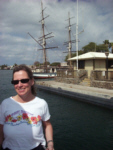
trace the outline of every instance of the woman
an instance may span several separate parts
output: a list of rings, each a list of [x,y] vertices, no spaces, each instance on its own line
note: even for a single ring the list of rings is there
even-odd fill
[[[21,65],[16,67],[15,67],[13,71],[13,78],[11,82],[14,86],[15,90],[17,93],[17,95],[11,97],[4,100],[1,105],[0,108],[0,141],[1,149],[4,150],[42,150],[46,149],[44,148],[46,144],[43,132],[43,127],[44,129],[45,135],[47,143],[47,150],[54,150],[53,145],[53,129],[49,119],[50,119],[50,116],[48,106],[45,100],[36,97],[36,95],[34,83],[34,79],[32,73],[32,71],[25,65]]]

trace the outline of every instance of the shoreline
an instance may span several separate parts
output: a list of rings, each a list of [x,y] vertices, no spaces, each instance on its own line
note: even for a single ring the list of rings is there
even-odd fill
[[[80,101],[95,105],[100,106],[111,109],[113,109],[113,90],[111,90],[100,88],[84,86],[83,85],[71,84],[64,83],[53,81],[55,80],[45,81],[40,81],[36,80],[36,84],[38,89],[43,90],[57,94],[61,95],[75,99],[79,100]]]

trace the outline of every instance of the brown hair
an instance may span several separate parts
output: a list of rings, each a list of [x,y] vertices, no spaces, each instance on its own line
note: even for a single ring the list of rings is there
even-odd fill
[[[20,71],[21,70],[26,71],[26,72],[31,80],[32,79],[34,78],[33,75],[33,74],[30,68],[27,66],[23,64],[20,65],[15,67],[14,66],[13,73],[14,76],[14,73]],[[37,92],[36,94],[36,89],[35,82],[34,80],[34,85],[31,86],[31,91],[34,96],[36,96]]]

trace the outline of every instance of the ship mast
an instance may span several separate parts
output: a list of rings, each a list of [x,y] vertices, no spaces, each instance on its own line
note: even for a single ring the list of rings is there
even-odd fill
[[[74,18],[75,17],[70,18],[70,12],[68,12],[68,20],[67,18],[69,25],[65,28],[68,28],[68,33],[69,41],[65,42],[64,41],[64,45],[67,45],[68,43],[68,48],[67,46],[68,50],[68,59],[72,58],[71,57],[72,49],[71,51],[72,47],[72,43],[73,43],[77,42],[75,40],[71,40],[71,27],[72,25],[70,23],[70,19]],[[69,63],[70,69],[72,67],[72,63],[70,59]]]
[[[70,19],[70,13],[68,13],[69,19],[69,45],[68,49],[69,53],[69,58],[71,58],[71,50],[72,46],[71,39],[71,32]],[[72,65],[70,60],[70,67]]]
[[[59,47],[47,47],[46,44],[46,39],[54,37],[55,36],[49,36],[48,38],[48,35],[52,34],[52,32],[47,34],[45,34],[45,24],[44,20],[48,17],[49,17],[49,15],[45,17],[44,16],[44,10],[46,9],[43,9],[43,4],[41,0],[41,11],[42,17],[40,21],[38,22],[41,22],[42,26],[42,30],[43,34],[42,32],[42,37],[40,37],[38,41],[29,33],[28,34],[43,48],[41,49],[37,49],[39,50],[43,50],[43,58],[44,72],[48,73],[46,72],[48,72],[47,67],[47,60],[46,49],[50,49],[57,48]]]
[[[38,22],[41,22],[42,26],[43,36],[39,38],[41,39],[38,41],[42,42],[42,45],[43,49],[39,49],[39,50],[43,50],[44,62],[43,60],[44,64],[44,70],[46,71],[43,71],[47,73],[48,72],[47,69],[47,60],[46,49],[50,49],[57,48],[59,47],[46,47],[46,39],[53,37],[55,36],[52,36],[48,37],[48,35],[52,34],[52,32],[48,34],[45,35],[45,22],[44,21],[49,15],[45,17],[44,16],[44,10],[46,9],[43,9],[43,4],[41,0],[41,8],[42,10],[41,14],[42,12],[42,17],[41,21]]]
[[[43,8],[43,4],[41,0],[42,15],[42,20],[41,21],[42,25],[43,37],[43,44],[42,42],[43,49],[43,53],[44,59],[43,57],[44,61],[43,60],[44,64],[44,68],[47,73],[47,60],[46,55],[46,51],[45,47],[46,49],[46,44],[45,33],[44,24],[45,26],[44,21],[44,16],[43,12],[44,12]]]

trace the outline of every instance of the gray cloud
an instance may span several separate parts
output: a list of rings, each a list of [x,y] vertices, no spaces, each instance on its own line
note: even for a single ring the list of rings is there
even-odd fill
[[[12,65],[15,63],[19,64],[23,63],[28,64],[33,64],[37,60],[43,62],[42,51],[36,51],[41,47],[26,33],[29,32],[37,39],[41,36],[41,25],[38,20],[41,20],[41,5],[40,1],[34,0],[35,1],[29,0],[16,0],[18,1],[10,0],[0,0],[0,21],[1,19],[0,28],[0,65],[5,64]],[[113,29],[112,31],[113,18],[112,13],[113,15],[113,0],[79,0],[79,13],[78,11],[79,18],[78,20],[79,24],[79,32],[83,30],[84,25],[84,32],[79,35],[79,49],[90,42],[95,42],[100,45],[104,40],[108,39],[109,40],[113,40]],[[65,56],[66,54],[62,52],[68,49],[62,44],[68,40],[68,32],[66,26],[68,26],[68,21],[65,20],[68,19],[68,12],[70,12],[70,16],[75,18],[71,19],[71,24],[76,23],[77,18],[76,14],[76,1],[66,0],[56,1],[58,0],[43,0],[43,4],[45,9],[44,12],[45,16],[50,15],[45,21],[46,28],[49,32],[53,32],[54,38],[47,40],[48,46],[59,46],[59,49],[52,49],[47,51],[48,61],[53,62],[60,61],[64,61]],[[76,30],[76,26],[74,25],[72,27],[72,39],[75,39]],[[73,50],[77,50],[75,44],[73,44]]]

